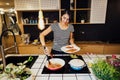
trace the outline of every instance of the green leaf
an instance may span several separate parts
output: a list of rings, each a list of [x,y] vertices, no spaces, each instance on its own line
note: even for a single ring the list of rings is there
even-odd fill
[[[112,66],[108,64],[105,60],[100,59],[96,60],[96,61],[92,66],[93,73],[99,78],[103,80],[119,80],[120,72],[119,72]]]

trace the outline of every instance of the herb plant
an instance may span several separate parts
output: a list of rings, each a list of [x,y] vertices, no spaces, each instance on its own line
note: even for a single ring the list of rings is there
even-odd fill
[[[115,69],[114,67],[109,64],[104,60],[100,59],[98,59],[92,66],[93,73],[95,74],[95,77],[96,75],[99,79],[106,80],[120,80],[120,72]]]

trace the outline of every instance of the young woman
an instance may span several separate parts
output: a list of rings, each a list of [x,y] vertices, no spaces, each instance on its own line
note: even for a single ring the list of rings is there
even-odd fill
[[[51,24],[49,27],[40,34],[40,39],[41,43],[44,48],[44,50],[45,54],[49,54],[50,53],[45,44],[45,36],[51,32],[52,30],[53,32],[54,38],[53,42],[53,46],[51,52],[53,54],[61,54],[65,53],[61,51],[61,47],[65,46],[69,44],[74,44],[73,34],[74,30],[73,25],[69,24],[70,16],[70,12],[68,10],[64,10],[64,12],[63,12],[61,17],[61,21],[56,23]]]

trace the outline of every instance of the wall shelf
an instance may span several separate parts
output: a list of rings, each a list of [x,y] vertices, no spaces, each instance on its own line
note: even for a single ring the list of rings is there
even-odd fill
[[[52,4],[49,8],[48,10],[46,7],[46,9],[42,7],[41,8],[43,12],[45,25],[47,27],[51,24],[55,22],[59,22],[61,19],[61,15],[64,9],[70,9],[71,14],[71,18],[70,23],[75,25],[76,24],[89,24],[90,22],[90,14],[91,6],[90,8],[91,0],[49,0],[51,1],[45,0],[44,1],[42,0],[42,1],[41,5],[48,4],[50,5],[53,2],[54,3],[54,1],[57,1],[57,4],[59,5],[55,5],[59,8],[53,8],[54,4],[53,7]],[[23,34],[24,33],[29,33],[34,36],[35,35],[37,35],[35,34],[40,35],[37,33],[39,33],[42,31],[37,28],[38,24],[38,19],[39,9],[36,9],[36,6],[35,7],[35,9],[28,9],[26,8],[27,6],[23,4],[25,6],[23,7],[22,8],[22,4],[20,8],[20,5],[19,8],[17,9],[18,6],[16,5],[17,15],[18,23]],[[81,23],[81,21],[83,18],[84,16],[85,22],[83,23]],[[32,31],[31,33],[32,29],[35,30],[34,33],[34,35]],[[51,2],[51,3],[45,3],[45,1],[46,1]],[[30,4],[28,5],[32,4],[32,2],[27,2]],[[18,3],[17,4],[19,3],[19,1],[20,0],[15,0],[18,1]],[[30,28],[30,27],[34,27],[34,28]],[[38,38],[40,36],[36,37]],[[83,5],[81,6],[78,5]],[[34,8],[34,6],[32,7],[33,8]],[[28,29],[26,28],[29,27]],[[72,3],[72,7],[71,5]],[[26,20],[27,18],[27,22]],[[20,3],[21,4],[23,3]],[[26,30],[28,31],[25,31]]]

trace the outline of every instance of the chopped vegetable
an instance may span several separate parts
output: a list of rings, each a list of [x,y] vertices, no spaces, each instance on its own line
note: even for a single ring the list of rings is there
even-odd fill
[[[10,63],[6,66],[4,71],[0,72],[0,80],[25,80],[26,79],[32,74],[30,69],[26,67],[26,65],[25,64],[32,61],[33,59],[33,57],[31,56],[27,59],[29,60],[26,60],[22,63],[18,63],[18,65],[14,65],[13,63]],[[3,64],[0,65],[0,70],[3,70]]]

